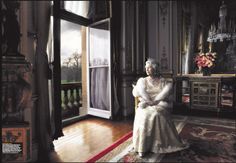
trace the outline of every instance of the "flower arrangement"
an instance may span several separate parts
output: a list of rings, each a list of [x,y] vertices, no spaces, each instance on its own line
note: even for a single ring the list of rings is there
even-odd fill
[[[212,68],[214,65],[215,67],[216,53],[209,52],[207,53],[199,53],[194,59],[194,61],[199,69],[202,68]]]

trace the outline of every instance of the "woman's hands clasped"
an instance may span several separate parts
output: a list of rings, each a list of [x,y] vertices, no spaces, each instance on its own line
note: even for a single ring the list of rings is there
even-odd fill
[[[140,101],[138,105],[138,107],[145,108],[149,106],[153,106],[158,104],[160,101]]]

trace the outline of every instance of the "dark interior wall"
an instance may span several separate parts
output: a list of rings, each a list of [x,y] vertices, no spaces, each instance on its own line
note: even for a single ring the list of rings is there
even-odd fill
[[[134,99],[132,93],[132,83],[137,81],[138,77],[144,76],[144,67],[147,56],[148,58],[147,49],[147,1],[121,1],[121,8],[120,41],[120,58],[119,56],[120,63],[119,67],[120,73],[120,77],[119,81],[120,87],[120,99],[119,99],[121,106],[122,116],[128,116],[134,113]]]
[[[157,57],[157,48],[156,48],[158,43],[157,36],[156,38],[158,31],[157,24],[158,18],[157,1],[151,1],[149,2],[148,3],[148,51],[149,57],[156,59]]]

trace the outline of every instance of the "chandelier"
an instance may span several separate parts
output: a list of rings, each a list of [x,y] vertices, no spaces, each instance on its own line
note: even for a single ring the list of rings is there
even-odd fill
[[[220,40],[222,42],[225,40],[231,40],[236,39],[236,27],[235,20],[231,19],[228,21],[228,25],[226,21],[227,11],[227,7],[225,3],[224,5],[224,1],[222,1],[222,5],[220,6],[219,13],[219,21],[217,27],[216,26],[213,22],[213,25],[212,23],[208,32],[208,36],[207,41],[210,42],[217,42],[217,40]]]

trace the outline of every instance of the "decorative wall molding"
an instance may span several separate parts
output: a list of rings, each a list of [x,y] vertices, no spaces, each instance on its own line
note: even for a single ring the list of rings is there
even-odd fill
[[[148,33],[149,39],[148,37],[149,43],[149,48],[148,50],[155,53],[156,54],[152,54],[152,57],[156,59],[160,64],[160,70],[162,74],[173,74],[176,67],[174,63],[177,59],[176,55],[178,55],[178,44],[177,23],[177,2],[173,1],[159,1],[155,2],[149,2],[148,9],[149,18],[148,29],[149,35]]]
[[[172,72],[172,40],[173,42],[172,35],[172,25],[171,8],[172,3],[168,1],[167,2],[161,1],[160,1],[156,4],[158,5],[157,10],[158,8],[159,17],[157,20],[158,27],[157,34],[156,34],[158,38],[158,48],[157,46],[158,52],[158,62],[160,62],[160,67],[161,73],[168,73]]]
[[[162,22],[164,28],[165,25],[166,18],[168,11],[168,1],[159,1],[160,16],[162,17]]]
[[[125,71],[131,73],[129,72],[133,72],[134,68],[133,62],[134,52],[134,34],[135,30],[134,23],[135,19],[134,18],[135,11],[134,10],[134,2],[130,1],[127,1],[127,5],[125,7],[126,13],[125,18],[126,30],[125,28],[126,33],[125,44],[126,49],[125,52]]]
[[[166,51],[166,49],[164,45],[162,49],[161,60],[160,65],[161,71],[167,71],[168,69],[168,61]]]
[[[139,74],[144,72],[145,63],[147,56],[147,35],[147,2],[137,1],[136,4],[136,73]]]

